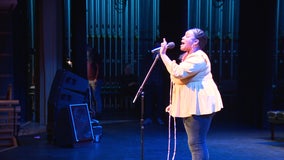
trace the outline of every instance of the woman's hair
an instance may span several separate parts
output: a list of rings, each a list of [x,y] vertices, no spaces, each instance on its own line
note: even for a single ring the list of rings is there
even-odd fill
[[[195,38],[199,40],[199,45],[201,49],[204,49],[205,45],[206,46],[208,38],[204,31],[198,28],[194,28],[190,29],[193,33],[195,37]]]

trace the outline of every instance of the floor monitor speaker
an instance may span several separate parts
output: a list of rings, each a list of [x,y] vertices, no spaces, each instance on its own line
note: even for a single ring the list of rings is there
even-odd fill
[[[88,106],[87,104],[70,104],[68,108],[63,108],[60,110],[55,129],[55,144],[59,146],[68,147],[73,147],[76,145],[81,144],[87,142],[92,142],[94,141],[94,137]]]

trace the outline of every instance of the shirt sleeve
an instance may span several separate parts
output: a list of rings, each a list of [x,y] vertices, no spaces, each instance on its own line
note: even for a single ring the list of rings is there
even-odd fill
[[[201,71],[206,67],[206,63],[204,59],[201,55],[195,54],[193,55],[189,55],[184,61],[179,64],[176,63],[175,60],[171,60],[167,57],[169,56],[163,55],[161,56],[164,63],[167,69],[171,76],[171,77],[179,79],[186,79],[195,75]]]

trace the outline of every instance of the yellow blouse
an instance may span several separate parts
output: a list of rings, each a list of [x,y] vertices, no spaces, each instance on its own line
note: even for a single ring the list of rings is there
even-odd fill
[[[171,77],[171,81],[173,82],[172,95],[172,99],[169,111],[170,115],[174,117],[188,117],[192,115],[201,115],[210,114],[221,110],[223,107],[222,99],[219,91],[212,77],[211,70],[211,66],[210,61],[207,55],[201,50],[199,50],[185,57],[185,58],[179,65],[174,61],[170,60],[167,55],[161,55],[161,59],[162,59]]]

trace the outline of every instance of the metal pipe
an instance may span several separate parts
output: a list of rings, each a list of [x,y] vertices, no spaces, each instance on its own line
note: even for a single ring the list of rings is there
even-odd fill
[[[230,79],[233,79],[234,75],[234,71],[233,68],[235,64],[233,63],[234,61],[234,35],[235,31],[234,33],[235,27],[234,29],[235,17],[234,19],[235,15],[234,13],[235,13],[234,1],[233,3],[234,0],[230,0],[230,15],[231,15],[229,19],[232,19],[231,22],[230,24],[229,22],[231,30],[228,32],[231,33],[231,37],[230,52],[230,58],[231,62],[230,69]]]
[[[223,73],[222,70],[222,66],[223,62],[222,64],[223,50],[223,6],[222,4],[219,8],[219,15],[218,13],[219,17],[219,21],[218,25],[219,23],[220,37],[220,42],[219,55],[220,53],[219,58],[219,80],[223,79],[222,78]],[[222,1],[221,3],[223,3]]]
[[[94,40],[95,32],[95,21],[94,23],[95,19],[94,6],[94,2],[95,1],[91,0],[86,1],[90,3],[86,3],[88,10],[88,14],[86,14],[87,16],[86,15],[87,22],[88,22],[86,26],[87,26],[88,30],[87,29],[88,33],[87,35],[90,36],[91,40],[91,44],[93,48],[94,44]]]
[[[280,52],[279,49],[279,41],[278,43],[279,37],[279,27],[280,11],[280,0],[276,0],[278,1],[276,2],[277,4],[276,15],[276,19],[275,32],[276,30],[275,37],[275,52],[276,50],[275,57],[275,61],[274,65],[275,63],[274,69],[275,67],[275,75],[273,75],[274,80],[276,80],[278,76],[278,68],[279,70],[278,66],[279,68],[278,63],[278,57]]]
[[[67,42],[66,41],[67,56],[67,60],[66,60],[68,64],[72,66],[72,58],[71,51],[72,53],[71,48],[71,4],[70,0],[64,0],[64,13],[66,14],[65,17],[66,17],[65,22],[65,35]]]

